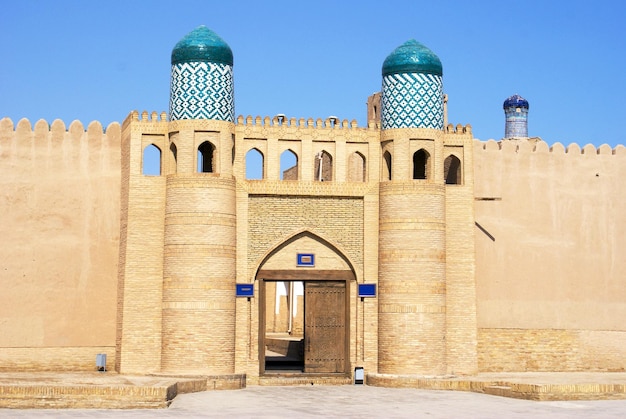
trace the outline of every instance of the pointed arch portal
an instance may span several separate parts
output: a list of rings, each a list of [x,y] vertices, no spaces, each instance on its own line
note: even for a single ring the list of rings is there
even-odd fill
[[[329,243],[311,233],[303,232],[287,240],[277,247],[267,256],[257,272],[256,278],[259,282],[259,357],[261,374],[282,373],[311,373],[344,374],[349,373],[349,305],[350,282],[356,279],[353,269],[345,256]],[[302,249],[309,249],[314,258],[314,266],[297,267],[298,254]]]

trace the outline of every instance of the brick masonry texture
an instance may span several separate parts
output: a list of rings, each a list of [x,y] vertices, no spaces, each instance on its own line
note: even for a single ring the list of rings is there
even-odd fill
[[[133,113],[121,125],[71,124],[20,121],[15,127],[9,119],[0,120],[0,165],[5,198],[0,204],[7,221],[0,228],[13,246],[2,246],[2,280],[9,285],[0,299],[0,364],[3,370],[94,370],[96,353],[108,354],[108,365],[123,373],[185,372],[229,377],[245,373],[250,384],[272,381],[259,376],[259,301],[233,298],[235,282],[254,283],[257,270],[265,264],[273,269],[295,269],[290,253],[299,245],[315,250],[325,267],[354,270],[356,281],[349,283],[349,372],[357,365],[374,374],[470,374],[480,371],[623,371],[626,343],[622,321],[626,308],[623,281],[626,225],[623,221],[626,147],[551,146],[537,140],[473,141],[470,126],[382,131],[375,119],[364,129],[346,121],[288,120],[281,124],[273,118],[239,118],[236,124],[222,121],[167,121],[164,114]],[[161,176],[142,176],[143,150],[152,143],[161,150]],[[262,153],[264,180],[245,180],[245,155],[253,148]],[[214,146],[213,173],[197,173],[197,147],[206,140]],[[299,157],[292,181],[280,181],[280,154],[291,149]],[[459,185],[444,185],[444,160],[452,154],[462,163]],[[412,180],[412,155],[421,148],[429,154],[426,180]],[[356,297],[357,282],[378,284],[378,297],[362,301]],[[332,181],[316,182],[316,154],[326,152],[323,177]],[[392,155],[391,180],[385,179],[384,151]]]
[[[403,181],[382,183],[380,193],[379,280],[380,291],[379,302],[379,369],[381,373],[391,374],[400,372],[430,374],[444,374],[446,364],[445,337],[445,198],[443,185]]]
[[[626,342],[626,333],[618,331],[593,331],[538,329],[478,329],[479,341],[479,367],[481,371],[489,372],[512,371],[592,371],[623,372],[624,368],[620,367],[623,355],[623,346]]]
[[[235,250],[236,246],[235,227],[235,185],[233,180],[210,177],[184,176],[168,177],[165,223],[164,271],[163,290],[163,325],[162,370],[167,371],[221,374],[232,374],[234,370],[234,355],[235,299],[233,293],[235,281]]]
[[[283,197],[251,196],[249,204],[248,227],[248,256],[250,271],[258,267],[263,257],[276,246],[291,236],[302,231],[307,230],[312,232],[340,247],[355,265],[362,269],[363,257],[363,199],[350,198],[314,197],[307,196]]]

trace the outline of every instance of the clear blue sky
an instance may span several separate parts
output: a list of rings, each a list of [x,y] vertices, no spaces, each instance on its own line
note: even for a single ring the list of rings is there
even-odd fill
[[[89,122],[96,119],[106,125],[113,121],[122,121],[131,110],[167,111],[169,95],[170,53],[177,41],[202,23],[216,32],[229,44],[234,54],[236,114],[266,116],[284,112],[288,117],[323,118],[333,115],[365,124],[367,95],[380,90],[382,62],[393,49],[413,37],[437,53],[444,66],[444,90],[449,96],[449,122],[472,125],[476,139],[501,139],[504,129],[503,100],[516,92],[530,102],[529,133],[548,142],[608,144],[612,146],[626,143],[625,113],[626,83],[626,0],[566,1],[527,0],[513,1],[390,0],[372,1],[131,1],[15,1],[3,0],[0,15],[0,117],[9,116],[15,123],[24,116],[34,122],[39,119]]]

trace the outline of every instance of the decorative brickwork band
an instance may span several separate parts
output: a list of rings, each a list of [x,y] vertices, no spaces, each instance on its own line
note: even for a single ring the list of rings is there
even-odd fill
[[[417,73],[389,74],[383,78],[382,95],[382,109],[381,116],[383,129],[404,128],[424,128],[443,129],[443,90],[442,77],[437,75]]]
[[[234,102],[234,92],[232,66],[207,62],[186,62],[172,65],[170,104],[170,120],[191,119],[210,119],[234,122],[235,117]]]

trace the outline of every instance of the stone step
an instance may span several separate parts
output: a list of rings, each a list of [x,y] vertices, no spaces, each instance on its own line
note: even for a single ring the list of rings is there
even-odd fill
[[[310,385],[347,385],[353,383],[351,376],[343,374],[333,375],[324,374],[320,375],[316,374],[270,374],[259,377],[259,385],[264,386],[287,386]]]
[[[484,390],[485,395],[486,394],[505,397],[511,397],[512,389],[510,386],[494,385],[492,386],[485,386],[483,390]]]

